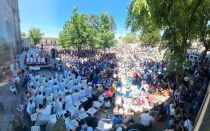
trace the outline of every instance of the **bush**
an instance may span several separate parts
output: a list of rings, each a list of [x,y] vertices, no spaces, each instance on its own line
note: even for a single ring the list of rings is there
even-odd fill
[[[66,127],[64,121],[62,117],[62,115],[61,115],[55,124],[53,128],[53,131],[66,131]]]

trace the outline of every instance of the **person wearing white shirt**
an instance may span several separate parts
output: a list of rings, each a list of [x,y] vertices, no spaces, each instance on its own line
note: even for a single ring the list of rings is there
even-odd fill
[[[143,113],[140,117],[140,123],[143,127],[147,128],[148,127],[152,124],[153,121],[154,123],[155,118],[151,116],[148,112],[148,110],[146,110],[145,113]]]
[[[58,83],[56,84],[60,83],[58,81],[58,79],[56,79],[55,75],[53,78],[53,83]]]
[[[35,77],[35,79],[37,79],[40,83],[40,77],[38,73],[37,74]]]
[[[70,131],[68,130],[74,130],[76,127],[73,126],[70,119],[70,115],[67,113],[64,114],[64,119],[66,127],[66,130]]]
[[[67,76],[67,80],[70,80],[71,79],[71,75],[70,74]]]
[[[67,81],[66,77],[63,77],[64,82],[67,83]]]
[[[93,131],[93,128],[89,126],[85,125],[83,125],[82,128],[83,129],[79,131]]]
[[[41,59],[41,63],[43,64],[47,63],[45,61],[45,57],[42,57]]]
[[[44,89],[45,88],[49,87],[48,81],[47,80],[43,82],[42,85],[43,87],[44,85]]]
[[[78,118],[76,117],[83,119],[84,119],[84,118],[86,115],[86,113],[83,107],[81,106],[83,105],[79,105],[78,109],[76,110],[75,111],[74,117]]]
[[[27,56],[26,60],[26,64],[29,64],[30,62],[29,58]]]
[[[30,55],[27,51],[26,57],[27,56],[28,59],[30,57]]]
[[[86,91],[85,89],[86,96],[90,96],[91,98],[92,91],[92,87],[91,86],[87,86]]]
[[[111,106],[110,102],[108,98],[105,98],[105,100],[103,104],[103,106],[107,108],[107,109]]]
[[[36,97],[35,103],[37,107],[39,104],[43,105],[43,101],[44,97],[43,98],[42,92],[39,92],[39,93]]]
[[[45,82],[46,80],[45,76],[43,75],[41,78],[41,83]]]
[[[57,89],[54,94],[54,100],[58,99],[59,97],[63,97],[63,92],[58,89]]]
[[[37,78],[36,81],[34,84],[35,89],[39,87],[37,86],[40,86],[40,84]]]
[[[45,90],[45,95],[48,96],[52,91],[52,87],[48,86],[50,87],[46,87]]]
[[[15,81],[19,82],[17,83],[20,84],[20,77],[19,76],[15,76],[17,77],[13,80]]]
[[[73,93],[77,90],[79,90],[79,86],[78,85],[74,85],[71,89],[72,94]]]
[[[75,90],[75,93],[72,94],[72,99],[74,104],[79,101],[80,101],[80,93],[79,95],[78,90]]]
[[[64,89],[64,95],[68,92],[70,92],[66,86]]]
[[[39,54],[37,53],[35,55],[37,59],[39,56]]]
[[[80,101],[84,99],[86,94],[84,89],[83,86],[79,92],[80,96]]]
[[[37,59],[39,65],[41,62],[41,58],[39,57]]]
[[[56,90],[60,88],[59,87],[55,81],[53,88],[52,89],[52,90],[54,94]]]
[[[59,99],[55,101],[54,110],[53,108],[54,111],[52,112],[57,113],[62,111],[63,102],[62,104],[62,98],[59,98]]]
[[[34,57],[30,57],[30,64],[33,64],[34,63],[33,58]]]
[[[50,85],[48,86],[53,86],[54,83],[53,82],[52,78],[49,78],[48,84]]]
[[[81,76],[78,76],[77,78],[77,82],[80,83],[81,81]]]
[[[27,90],[29,90],[33,85],[33,83],[31,81],[30,79],[27,85]]]
[[[185,117],[187,116],[183,116],[184,126],[184,128],[188,131],[192,131],[193,130],[193,126],[191,121],[190,120]]]
[[[55,73],[55,77],[58,81],[59,77],[59,76],[57,72]]]
[[[32,100],[30,100],[28,104],[27,103],[27,107],[26,110],[29,115],[33,114],[35,110],[35,102]]]
[[[72,74],[71,77],[72,80],[76,79],[75,78],[75,74]]]
[[[65,86],[66,88],[66,84],[63,79],[61,83],[60,81],[59,88],[61,91],[64,91]]]
[[[173,116],[175,115],[175,111],[174,104],[170,104],[170,115]]]
[[[70,108],[73,104],[72,97],[70,94],[70,92],[68,92],[66,93],[65,102],[65,109],[66,109]]]
[[[39,94],[40,91],[42,95],[44,91],[44,87],[42,86],[38,86],[38,89],[37,87],[35,93],[38,94]]]
[[[71,81],[68,81],[67,85],[65,85],[69,88],[67,89],[71,89],[72,88],[74,84],[73,85],[73,80],[69,80]]]
[[[61,82],[63,78],[63,76],[60,72],[59,81],[60,82]]]
[[[50,93],[46,98],[46,103],[48,104],[52,103],[53,99],[53,93]]]
[[[36,80],[34,76],[32,76],[30,77],[30,78],[33,84],[34,82],[35,84]]]
[[[34,56],[33,61],[33,63],[36,64],[36,58]]]

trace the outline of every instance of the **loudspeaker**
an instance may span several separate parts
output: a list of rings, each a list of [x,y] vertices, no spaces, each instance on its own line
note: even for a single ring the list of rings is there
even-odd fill
[[[56,57],[56,49],[52,48],[54,49],[51,49],[52,58],[55,59]]]

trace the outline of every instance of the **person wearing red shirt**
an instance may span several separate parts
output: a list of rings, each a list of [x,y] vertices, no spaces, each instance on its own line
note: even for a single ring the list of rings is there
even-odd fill
[[[105,92],[110,101],[110,104],[112,102],[112,98],[113,94],[108,88],[105,88]]]

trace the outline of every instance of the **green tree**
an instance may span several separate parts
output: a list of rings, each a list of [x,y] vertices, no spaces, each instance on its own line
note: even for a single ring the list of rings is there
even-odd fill
[[[130,33],[126,34],[126,35],[123,39],[125,42],[130,43],[135,42],[137,40],[136,35],[132,33]]]
[[[189,44],[188,40],[195,25],[195,15],[200,7],[202,10],[202,4],[209,0],[205,0],[167,0],[161,1],[163,0],[132,0],[128,7],[128,15],[126,21],[126,28],[131,27],[132,32],[133,31],[137,31],[145,27],[147,22],[151,21],[153,26],[159,28],[163,28],[164,32],[162,37],[161,48],[168,49],[172,55],[174,60],[173,65],[172,65],[176,71],[177,84],[179,87],[180,80],[180,76],[183,72],[183,63],[185,63],[185,60],[183,56],[186,52],[186,51],[190,46],[190,42]]]
[[[54,126],[53,127],[53,131],[66,131],[66,128],[63,118],[62,114],[56,122]]]
[[[61,47],[66,47],[73,46],[73,47],[78,49],[78,52],[80,52],[83,46],[84,46],[89,42],[87,42],[88,40],[90,28],[90,25],[88,21],[88,16],[84,13],[79,14],[77,11],[77,8],[74,8],[70,20],[66,21],[63,27],[63,29],[60,33],[59,38],[59,45],[63,46]]]
[[[26,36],[26,33],[25,32],[21,32],[21,36]]]
[[[112,25],[111,21],[108,16],[108,12],[105,12],[101,14],[99,20],[99,30],[98,37],[99,41],[97,45],[97,48],[101,48],[104,49],[105,52],[105,48],[109,48],[114,45],[116,41],[114,37],[114,33],[112,29]]]
[[[195,15],[196,22],[195,27],[193,31],[194,37],[192,38],[199,38],[199,40],[201,43],[205,48],[204,52],[203,50],[202,60],[204,60],[206,55],[207,51],[209,51],[210,47],[210,23],[209,25],[210,17],[210,1],[206,1],[202,4],[202,8],[198,8],[198,10],[196,14]]]
[[[88,30],[89,36],[87,41],[88,47],[89,45],[92,49],[93,50],[96,46],[99,41],[98,37],[99,25],[99,16],[95,14],[91,14],[89,17],[89,26]]]
[[[41,33],[41,30],[38,28],[31,28],[28,33],[29,39],[30,37],[32,42],[36,47],[37,43],[38,45],[41,40],[44,34],[45,33]]]
[[[110,19],[111,23],[111,30],[113,31],[117,30],[116,24],[113,17],[111,15]]]
[[[148,21],[145,25],[145,26],[142,27],[139,37],[141,43],[143,44],[154,45],[154,46],[158,44],[159,41],[160,43],[161,38],[160,33],[160,29],[154,26],[154,24],[151,24],[153,23]]]

